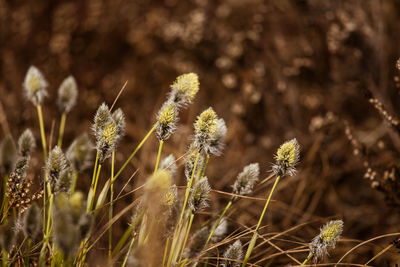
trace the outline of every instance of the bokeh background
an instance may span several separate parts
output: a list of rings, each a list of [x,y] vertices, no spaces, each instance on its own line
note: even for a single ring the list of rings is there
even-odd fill
[[[309,222],[292,233],[301,242],[307,242],[318,233],[319,226],[330,218],[341,218],[345,221],[344,239],[332,255],[332,262],[360,241],[399,230],[400,185],[398,171],[400,142],[399,131],[388,123],[370,103],[371,94],[382,103],[393,120],[400,111],[400,101],[396,63],[400,53],[400,2],[373,0],[330,1],[310,0],[292,1],[230,0],[222,1],[200,0],[181,1],[177,0],[154,1],[136,0],[34,1],[0,1],[0,92],[2,137],[9,131],[15,138],[27,127],[34,129],[36,137],[40,138],[35,109],[24,97],[22,87],[24,76],[30,64],[37,66],[48,79],[50,96],[45,100],[44,111],[46,130],[49,137],[53,124],[56,137],[58,130],[59,114],[55,100],[58,87],[64,78],[72,74],[77,80],[80,94],[78,104],[68,116],[64,144],[68,145],[81,132],[88,131],[96,109],[103,101],[111,105],[124,83],[129,81],[116,105],[125,111],[128,124],[127,131],[116,157],[120,165],[149,129],[176,76],[190,71],[199,74],[201,89],[195,101],[180,117],[179,130],[166,144],[163,154],[183,155],[189,143],[195,116],[210,105],[227,122],[228,134],[223,156],[211,159],[207,174],[213,189],[230,191],[233,180],[246,164],[259,161],[263,177],[268,177],[274,152],[284,140],[296,137],[303,148],[297,176],[283,180],[274,196],[275,200],[265,221],[266,231],[279,232],[302,223]],[[124,188],[126,192],[142,184],[154,166],[158,142],[153,136],[132,163],[117,186],[117,191],[121,189],[133,171],[139,169],[138,175]],[[236,229],[242,224],[255,225],[263,205],[263,201],[242,200],[229,228]],[[383,238],[361,247],[346,258],[346,262],[365,263],[395,238]],[[399,259],[398,249],[393,248],[375,262],[376,266],[393,266]],[[209,212],[215,212],[225,204],[229,197],[214,191]],[[290,262],[287,257],[275,257],[259,264],[277,266]],[[31,176],[38,178],[43,163],[39,155],[32,164]],[[80,177],[79,188],[86,191],[91,179],[90,170]],[[265,197],[270,180],[257,188],[256,196]],[[122,232],[129,218],[128,214],[117,223]],[[119,202],[119,209],[135,197],[130,195]],[[265,247],[265,254],[277,252],[274,248]],[[179,185],[185,185],[181,175],[175,178]],[[283,242],[282,248],[289,249],[292,245]],[[99,252],[106,246],[100,243]]]

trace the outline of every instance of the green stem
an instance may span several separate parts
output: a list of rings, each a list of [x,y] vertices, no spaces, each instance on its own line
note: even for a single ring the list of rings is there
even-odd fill
[[[28,267],[29,267],[29,263],[31,250],[32,240],[30,239],[28,239],[27,246],[27,248],[25,260],[25,266]]]
[[[6,267],[7,265],[8,258],[8,254],[3,248],[2,253],[2,267]]]
[[[160,140],[158,152],[157,157],[156,163],[154,171],[155,174],[157,172],[160,160],[161,153],[164,141],[162,140]]]
[[[116,174],[114,177],[114,181],[119,176],[129,163],[135,155],[137,153],[147,140],[154,131],[156,128],[157,124],[154,124],[154,125],[142,140],[136,148],[125,162],[118,172]]]
[[[4,223],[6,223],[7,216],[8,210],[8,175],[5,175],[3,178],[3,200],[1,208],[2,210],[2,220],[0,220]]]
[[[201,176],[199,178],[203,177],[205,174],[206,169],[210,158],[211,157],[207,154],[206,160],[202,169]]]
[[[111,222],[113,215],[113,198],[114,188],[113,190],[114,185],[113,181],[114,179],[114,175],[115,157],[115,149],[112,153],[111,166],[111,173],[110,196],[109,215],[109,222]],[[112,224],[110,224],[109,231],[109,258],[111,261],[112,255]]]
[[[72,196],[74,194],[76,186],[78,175],[78,171],[76,170],[74,170],[72,180],[71,188],[70,192],[70,196]]]
[[[112,254],[113,257],[117,255],[124,245],[127,239],[128,239],[132,232],[134,228],[134,226],[130,225],[132,226],[129,226],[127,230],[126,230],[121,238],[115,247]]]
[[[248,247],[244,260],[242,264],[242,267],[245,267],[250,257],[255,245],[257,238],[258,233],[257,233],[267,209],[267,208],[269,204],[273,193],[280,179],[280,176],[277,176],[274,184],[271,190],[264,208],[257,225],[255,229],[251,240]]]
[[[162,263],[162,267],[164,267],[166,258],[167,256],[168,250],[170,239],[171,238],[167,237],[166,243],[164,251],[163,259]]]
[[[99,153],[97,150],[96,156],[95,163],[92,176],[91,186],[95,185],[94,184],[95,179],[97,171],[98,162],[99,158]]]
[[[185,197],[181,213],[180,218],[178,223],[178,227],[182,222],[183,216],[184,216],[185,210],[188,200],[190,192],[191,187],[193,182],[194,175],[196,171],[197,166],[200,155],[200,152],[197,152],[195,161],[193,170],[191,176],[191,177],[188,183],[185,194]]]
[[[303,261],[301,265],[305,265],[306,264],[311,260],[314,255],[314,254],[310,252],[307,258]]]
[[[89,204],[89,209],[87,210],[92,211],[93,206],[96,192],[98,181],[102,165],[103,164],[98,164],[97,172],[96,177],[94,182],[93,191]]]
[[[51,217],[53,201],[53,194],[50,193],[49,198],[49,204],[47,222],[45,234],[45,240],[44,240],[42,248],[40,252],[39,262],[39,266],[44,266],[45,264],[46,249],[50,239],[51,229],[50,227],[51,223]]]
[[[194,215],[195,214],[191,213],[189,221],[189,224],[187,228],[183,244],[182,243],[182,247],[181,249],[178,263],[180,263],[181,262],[183,253],[187,242],[191,227],[193,222],[194,216]]]
[[[131,241],[127,252],[123,263],[122,266],[123,267],[125,267],[126,264],[131,251],[135,240],[135,238],[132,238],[132,241]]]
[[[43,120],[42,109],[40,104],[39,104],[35,107],[37,107],[37,111],[39,120],[40,128],[41,137],[42,145],[44,156],[44,160],[46,163],[47,157],[47,149],[45,133],[44,125]]]
[[[64,111],[61,116],[59,132],[58,140],[58,144],[57,142],[59,148],[61,149],[62,145],[62,142],[64,133],[66,118],[66,114]]]
[[[222,219],[233,203],[233,200],[230,200],[217,220],[214,224],[209,235],[205,245],[204,244],[204,248],[206,248],[214,233],[216,229],[219,225]]]

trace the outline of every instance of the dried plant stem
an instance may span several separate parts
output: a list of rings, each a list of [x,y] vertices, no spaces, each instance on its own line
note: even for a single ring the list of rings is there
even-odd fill
[[[188,200],[190,192],[194,177],[195,172],[196,172],[198,161],[200,156],[200,152],[197,152],[195,161],[193,169],[190,180],[188,182],[185,194],[185,197],[180,217],[178,224],[178,226],[181,225],[182,221],[185,211],[185,210]]]
[[[62,146],[62,142],[64,133],[66,118],[66,114],[64,111],[61,116],[59,132],[58,141],[57,143],[59,148],[63,147]]]
[[[124,263],[123,261],[122,267],[125,267],[126,264],[131,251],[135,240],[135,238],[132,238],[132,239],[129,246],[128,250],[124,259]]]
[[[71,182],[70,196],[72,196],[74,194],[76,186],[76,184],[78,176],[78,171],[76,170],[73,171],[72,184]]]
[[[40,104],[39,104],[35,107],[37,107],[37,110],[39,122],[41,137],[41,139],[44,156],[44,160],[46,163],[47,157],[47,150],[46,139],[44,125],[43,121],[42,108]]]
[[[280,176],[277,176],[273,186],[271,190],[266,203],[263,210],[257,225],[254,231],[252,238],[250,242],[243,261],[242,266],[243,267],[245,267],[248,261],[255,246],[258,234],[258,230],[260,226],[269,204],[273,193],[280,179]]]
[[[181,263],[183,253],[187,242],[190,231],[193,221],[194,218],[194,214],[192,212],[190,215],[189,222],[186,232],[184,240],[181,248],[178,264]]]
[[[226,213],[229,209],[233,203],[233,199],[231,199],[226,206],[221,214],[217,220],[214,224],[211,230],[205,245],[203,246],[206,248],[214,233],[216,229],[225,215]]]
[[[157,172],[160,160],[161,154],[162,149],[164,141],[162,140],[160,140],[159,144],[158,155],[157,153],[157,158],[155,166],[154,173],[156,173]]]
[[[313,253],[310,253],[307,258],[303,261],[301,265],[305,265],[306,264],[312,259],[313,255]]]
[[[135,155],[137,153],[147,140],[154,131],[156,128],[157,124],[154,124],[154,125],[149,131],[136,148],[125,162],[123,165],[119,170],[114,177],[114,181],[119,176],[129,163]]]
[[[115,158],[115,149],[112,153],[111,164],[111,173],[110,196],[109,215],[109,222],[111,222],[113,215],[113,203],[114,185],[114,176]],[[109,252],[108,254],[109,256],[110,261],[112,257],[112,224],[110,224],[109,231]]]

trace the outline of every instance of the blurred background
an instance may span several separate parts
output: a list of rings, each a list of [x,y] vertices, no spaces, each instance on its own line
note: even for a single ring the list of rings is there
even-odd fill
[[[207,174],[213,189],[230,192],[233,181],[244,165],[259,161],[263,177],[268,177],[274,152],[284,140],[296,137],[303,148],[297,175],[283,180],[274,196],[275,200],[264,223],[270,232],[283,231],[305,222],[309,223],[292,233],[302,242],[309,242],[318,232],[319,226],[330,218],[341,218],[345,221],[344,238],[332,256],[335,261],[358,242],[384,234],[399,231],[400,183],[398,170],[400,142],[398,129],[381,115],[393,120],[400,111],[399,80],[396,62],[400,55],[400,1],[361,0],[343,1],[300,0],[296,1],[227,0],[223,1],[199,0],[182,1],[176,0],[154,1],[136,0],[34,1],[0,1],[0,101],[2,108],[0,139],[9,131],[16,139],[27,126],[33,129],[39,143],[40,137],[35,108],[23,95],[22,83],[29,65],[35,65],[42,71],[49,83],[49,95],[44,104],[44,117],[48,137],[53,126],[56,135],[60,116],[55,101],[59,84],[69,75],[74,75],[79,87],[79,102],[68,116],[64,144],[69,145],[82,131],[88,131],[97,108],[103,101],[111,105],[124,83],[128,83],[116,105],[122,108],[127,118],[127,133],[120,145],[117,160],[120,165],[149,129],[176,76],[189,72],[198,73],[200,80],[200,91],[191,107],[181,114],[178,130],[165,145],[164,156],[172,153],[177,157],[183,156],[190,141],[193,121],[198,113],[210,106],[227,122],[228,130],[224,155],[211,159]],[[140,170],[124,190],[128,191],[142,184],[154,166],[157,150],[157,139],[152,137],[125,173],[116,189],[120,191],[134,170]],[[238,205],[239,210],[230,227],[233,231],[242,224],[255,225],[263,205],[263,201],[243,200]],[[346,262],[365,263],[395,238],[383,238],[361,247],[346,258]],[[398,250],[393,248],[375,262],[376,266],[394,266],[399,257]],[[214,192],[212,205],[208,212],[215,212],[226,204],[228,196]],[[31,175],[37,180],[43,163],[39,155],[32,164]],[[86,192],[90,182],[90,169],[80,179],[78,187]],[[255,196],[266,198],[270,181],[257,188]],[[289,259],[279,257],[260,264],[284,265]],[[123,232],[129,215],[117,222]],[[375,108],[370,102],[375,98],[379,100],[381,110]],[[130,196],[120,202],[120,208],[135,198]],[[178,185],[184,185],[184,175],[175,178]],[[265,253],[273,254],[277,250],[267,247]],[[283,247],[288,249],[292,246],[286,243]]]

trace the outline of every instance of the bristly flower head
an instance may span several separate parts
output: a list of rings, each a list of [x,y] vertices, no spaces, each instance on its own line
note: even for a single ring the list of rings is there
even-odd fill
[[[44,97],[48,94],[46,89],[48,85],[48,84],[41,72],[34,66],[31,66],[28,70],[28,71],[25,77],[24,83],[25,93],[28,99],[35,105],[41,104],[43,100]]]
[[[176,104],[172,102],[168,101],[162,105],[162,106],[160,110],[157,115],[157,122],[156,135],[158,139],[164,141],[168,139],[173,133],[176,129],[176,124],[178,120],[178,110]]]
[[[214,139],[218,124],[218,119],[217,115],[211,107],[201,113],[197,118],[196,122],[194,124],[195,133],[194,140],[194,144],[197,149],[202,151],[206,153],[210,153],[210,145]]]
[[[191,210],[192,213],[194,214],[202,210],[207,207],[208,207],[209,194],[211,190],[207,177],[203,177],[195,184],[192,190],[191,195],[189,199],[189,206]]]
[[[188,150],[187,154],[185,158],[185,168],[184,172],[187,179],[188,180],[191,178],[195,163],[198,151],[196,147],[192,144],[191,144]],[[196,168],[196,172],[204,167],[203,166],[204,162],[204,158],[200,153]],[[194,176],[196,179],[196,174],[195,172]]]
[[[66,156],[73,168],[79,172],[83,171],[86,168],[90,166],[91,158],[91,151],[93,148],[93,146],[87,133],[84,133],[76,139],[73,142],[69,147],[66,153]]]
[[[57,103],[61,113],[67,113],[75,106],[78,94],[77,84],[73,76],[69,76],[62,82],[58,90],[58,96]]]
[[[199,90],[199,82],[197,74],[193,73],[187,73],[189,74],[184,74],[177,77],[176,81],[171,85],[171,89],[172,89],[170,94],[169,99],[178,106],[186,106],[192,102],[195,96]]]
[[[208,153],[213,155],[220,156],[224,147],[224,143],[223,142],[225,138],[227,132],[227,128],[225,122],[222,118],[221,118],[217,120],[217,124],[216,129],[210,141],[209,149]]]
[[[115,116],[118,120],[119,125],[116,124],[116,122],[111,114],[109,109],[107,105],[103,103],[97,110],[92,128],[94,130],[95,134],[97,140],[96,145],[99,157],[99,162],[102,163],[106,159],[111,156],[112,151],[116,148],[117,141],[121,138],[120,133],[124,132],[125,124],[124,119],[121,118],[122,114],[119,111]]]
[[[124,136],[125,134],[126,123],[125,116],[121,108],[119,108],[112,113],[112,117],[116,125],[117,132],[117,136],[120,138]]]
[[[239,195],[246,195],[251,193],[255,184],[259,179],[259,174],[260,172],[258,163],[253,163],[246,166],[241,173],[237,176],[237,180],[235,182],[233,186],[233,193]]]
[[[174,156],[175,155],[170,154],[160,162],[160,166],[159,167],[160,169],[164,169],[168,171],[170,174],[170,176],[172,179],[175,174],[177,169],[176,160]]]
[[[293,176],[296,171],[295,167],[298,163],[300,158],[300,147],[296,139],[294,139],[287,141],[280,146],[275,156],[276,164],[273,165],[272,170],[275,174],[275,175],[282,176],[288,175]]]
[[[242,244],[240,240],[238,240],[228,248],[223,255],[224,260],[221,266],[226,267],[240,267],[241,265],[240,261],[243,259],[243,251]]]
[[[13,138],[10,136],[6,136],[2,141],[0,145],[0,174],[1,172],[5,175],[6,174],[8,175],[13,170],[15,163],[17,154],[15,144]]]
[[[67,166],[67,162],[65,157],[61,149],[57,146],[55,146],[52,151],[51,151],[47,160],[46,167],[47,176],[48,182],[50,182],[53,193],[55,188],[55,187],[60,177],[60,174],[65,170]]]
[[[36,146],[35,139],[30,129],[26,129],[21,135],[18,140],[19,153],[24,157],[29,155],[30,153],[35,147]]]
[[[59,193],[63,192],[69,194],[72,182],[72,172],[70,167],[67,167],[61,171],[59,177],[58,181],[57,181],[55,189],[55,193]]]
[[[310,250],[310,254],[314,256],[317,261],[321,260],[328,254],[328,250],[334,248],[337,241],[342,233],[343,229],[343,220],[334,220],[329,222],[321,228],[319,235],[315,237],[309,245]]]

